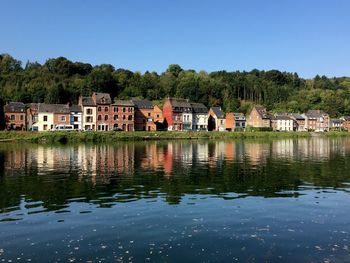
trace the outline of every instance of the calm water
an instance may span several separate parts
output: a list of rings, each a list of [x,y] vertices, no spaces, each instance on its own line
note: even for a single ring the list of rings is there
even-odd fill
[[[111,145],[80,145],[60,146],[0,144],[0,261],[9,262],[119,262],[335,262],[350,262],[350,139],[311,139],[263,141],[223,141],[122,143]]]

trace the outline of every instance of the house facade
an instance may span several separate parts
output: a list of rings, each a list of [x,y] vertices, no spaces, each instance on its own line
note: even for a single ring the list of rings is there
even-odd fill
[[[294,129],[294,120],[288,116],[286,115],[278,115],[280,116],[275,116],[276,122],[276,130],[279,131],[293,131]]]
[[[83,130],[90,130],[95,131],[96,129],[96,115],[97,117],[96,110],[96,105],[92,97],[86,97],[80,96],[78,105],[81,106],[82,110],[83,116],[82,126]]]
[[[70,108],[70,124],[73,125],[74,130],[83,130],[83,114],[82,107],[79,105],[72,105]]]
[[[226,129],[226,123],[225,114],[221,109],[221,107],[211,107],[208,114],[208,130],[211,131],[225,131]]]
[[[58,125],[70,125],[70,112],[69,105],[65,104],[45,104],[42,103],[38,104],[38,121],[34,124],[33,125],[37,131],[48,131],[52,130]]]
[[[207,131],[208,129],[208,109],[204,104],[200,103],[189,103],[191,104],[192,112],[192,130],[195,131]]]
[[[188,100],[183,99],[171,98],[167,98],[163,106],[163,114],[165,122],[166,127],[167,125],[167,130],[172,131],[177,131],[190,130],[192,127],[192,110],[191,105]]]
[[[340,118],[342,122],[341,126],[343,130],[344,129],[350,131],[350,116],[344,116]]]
[[[296,113],[290,113],[288,116],[294,120],[294,131],[306,131],[305,119],[305,115],[300,114]]]
[[[340,119],[330,119],[330,130],[336,131],[342,129],[342,120]]]
[[[247,126],[249,126],[259,128],[271,128],[271,118],[264,107],[260,106],[254,106],[252,110],[247,118],[246,122]]]
[[[5,126],[6,130],[21,130],[23,131],[27,129],[26,110],[25,104],[21,102],[10,102],[4,106]]]
[[[27,112],[27,129],[31,131],[33,130],[33,126],[38,120],[38,103],[31,103],[27,109],[26,114]]]
[[[94,92],[92,96],[93,101],[96,106],[96,116],[97,114],[96,123],[96,127],[97,131],[107,131],[112,130],[110,123],[110,109],[112,101],[110,95],[107,93],[100,93]]]
[[[135,123],[135,130],[138,131],[153,131],[162,130],[163,128],[163,123],[164,119],[163,117],[163,113],[159,106],[155,105],[150,101],[146,100],[132,100],[133,105],[134,103],[135,111],[134,117]]]
[[[110,120],[111,130],[135,131],[134,112],[134,105],[131,100],[116,100],[111,106],[110,116]]]
[[[306,129],[310,131],[320,132],[329,131],[330,125],[330,119],[329,115],[321,110],[310,110],[304,115],[306,116],[305,123]]]
[[[235,131],[235,130],[239,131],[243,131],[245,129],[246,123],[246,118],[244,114],[243,113],[239,113],[229,112],[231,113],[226,113],[226,130],[231,131]]]

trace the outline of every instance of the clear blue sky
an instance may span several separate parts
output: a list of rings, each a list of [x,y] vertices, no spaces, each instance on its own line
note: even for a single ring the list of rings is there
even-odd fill
[[[331,76],[350,76],[350,1],[346,0],[213,0],[119,0],[94,0],[1,0],[0,5],[0,53],[8,53],[24,62],[28,60],[43,63],[48,58],[64,56],[71,60],[87,62],[94,64],[108,63],[115,66],[143,72],[147,70],[163,72],[169,64],[177,63],[186,69],[204,70],[208,71],[223,70],[278,69],[282,71],[296,72],[303,77],[312,77],[317,74]]]

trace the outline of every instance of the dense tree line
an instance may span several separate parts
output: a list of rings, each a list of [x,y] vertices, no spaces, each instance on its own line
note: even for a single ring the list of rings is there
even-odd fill
[[[303,112],[309,109],[322,109],[328,112],[333,116],[350,115],[350,78],[328,78],[324,76],[317,76],[312,79],[302,79],[295,73],[281,72],[277,70],[263,71],[257,70],[238,72],[219,71],[210,73],[204,71],[184,70],[178,65],[172,64],[161,74],[146,71],[144,74],[123,69],[115,69],[112,65],[106,64],[93,66],[87,63],[73,62],[63,57],[49,59],[42,65],[36,62],[28,62],[23,66],[21,62],[7,54],[0,54],[0,97],[5,101],[21,101],[25,103],[35,102],[58,103],[76,102],[80,94],[89,95],[94,91],[110,93],[113,98],[117,97],[123,99],[135,97],[158,101],[170,96],[181,97],[204,103],[209,107],[219,105],[226,111],[241,111],[246,112],[254,104],[261,104],[274,111],[286,111]]]

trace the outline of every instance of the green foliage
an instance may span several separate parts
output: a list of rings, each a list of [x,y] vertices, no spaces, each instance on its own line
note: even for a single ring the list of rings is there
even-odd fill
[[[249,72],[232,72],[220,71],[209,73],[203,71],[185,70],[176,64],[172,64],[161,74],[146,71],[144,74],[123,69],[115,69],[112,65],[106,64],[92,66],[86,63],[73,62],[63,57],[49,59],[42,65],[36,62],[27,62],[23,69],[20,62],[7,54],[1,54],[0,59],[0,93],[5,101],[21,101],[25,103],[36,102],[59,103],[77,103],[79,95],[90,95],[94,91],[110,93],[113,98],[129,99],[134,97],[160,101],[169,96],[177,96],[204,103],[208,107],[221,105],[225,112],[235,111],[248,112],[254,104],[264,105],[268,110],[279,111],[304,112],[310,109],[321,109],[330,113],[332,117],[344,115],[350,115],[350,78],[328,78],[324,76],[317,76],[313,79],[306,80],[301,78],[295,73],[281,72],[277,70],[261,71],[255,69]]]

